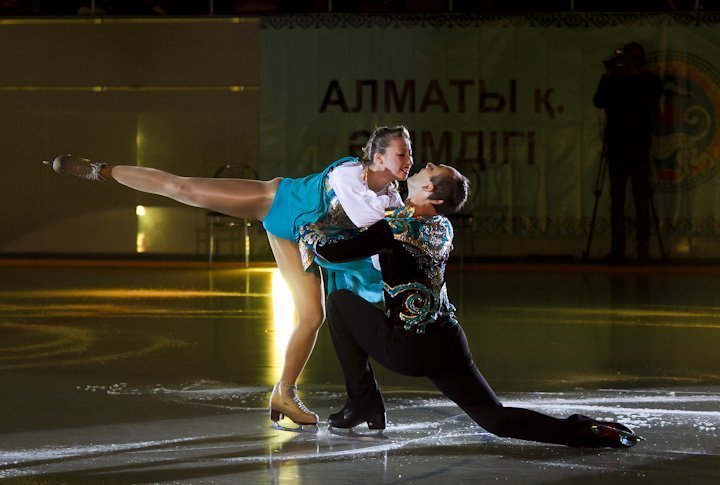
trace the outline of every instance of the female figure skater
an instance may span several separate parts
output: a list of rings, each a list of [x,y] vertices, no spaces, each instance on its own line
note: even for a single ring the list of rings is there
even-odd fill
[[[299,321],[289,339],[280,381],[274,386],[270,401],[271,419],[276,422],[285,415],[297,424],[317,424],[318,416],[306,408],[297,395],[296,383],[314,347],[318,331],[324,319],[324,297],[322,276],[318,271],[307,271],[313,257],[303,259],[298,245],[298,231],[302,226],[323,220],[330,220],[333,226],[345,225],[366,227],[383,218],[387,209],[402,207],[402,201],[396,189],[396,182],[406,180],[413,162],[409,132],[402,126],[376,128],[363,150],[363,161],[349,156],[335,161],[323,171],[300,179],[276,178],[266,181],[238,179],[192,178],[179,176],[153,168],[118,165],[114,166],[69,155],[58,156],[51,164],[56,172],[93,180],[112,180],[136,190],[164,196],[190,206],[203,208],[240,218],[253,218],[263,222],[277,265],[291,292]],[[364,284],[374,278],[377,289],[377,301],[382,299],[380,274],[368,260],[359,272]],[[332,289],[349,288],[346,284],[339,283]]]

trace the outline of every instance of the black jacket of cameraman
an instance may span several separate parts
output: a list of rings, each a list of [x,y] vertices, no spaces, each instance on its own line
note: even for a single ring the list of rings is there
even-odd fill
[[[595,107],[606,110],[605,141],[606,155],[610,158],[620,157],[640,161],[649,161],[649,153],[653,129],[657,116],[658,101],[662,91],[661,79],[651,73],[637,68],[634,74],[628,74],[611,66],[606,74],[602,75],[593,100]]]

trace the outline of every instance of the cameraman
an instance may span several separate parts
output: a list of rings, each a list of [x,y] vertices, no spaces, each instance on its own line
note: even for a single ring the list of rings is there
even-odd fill
[[[639,43],[631,42],[615,52],[611,59],[604,61],[606,72],[602,76],[593,99],[595,107],[605,110],[606,120],[603,155],[608,163],[611,203],[611,250],[607,261],[612,264],[621,264],[625,257],[625,206],[627,177],[631,179],[636,216],[637,257],[640,263],[647,263],[650,228],[650,174],[651,170],[650,151],[653,127],[656,121],[659,98],[662,92],[661,80],[646,69],[645,51]]]

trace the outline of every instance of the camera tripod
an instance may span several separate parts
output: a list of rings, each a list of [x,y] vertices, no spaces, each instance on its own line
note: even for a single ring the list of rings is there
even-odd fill
[[[608,174],[608,163],[606,155],[606,147],[604,142],[600,157],[600,161],[596,178],[595,185],[593,192],[595,199],[586,247],[583,253],[583,260],[588,262],[593,237],[599,201],[601,196],[606,178]],[[650,213],[658,240],[660,254],[663,262],[667,262],[667,256],[665,252],[662,236],[660,229],[659,220],[656,213],[652,188],[650,187],[648,193],[648,201]]]

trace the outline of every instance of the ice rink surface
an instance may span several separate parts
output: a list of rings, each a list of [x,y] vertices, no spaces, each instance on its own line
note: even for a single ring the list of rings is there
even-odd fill
[[[14,266],[0,266],[0,480],[4,483],[36,484],[131,483],[286,483],[290,484],[393,483],[510,483],[565,484],[608,483],[691,484],[720,483],[720,273],[691,270],[595,271],[555,271],[484,269],[449,274],[448,284],[477,363],[505,405],[526,407],[560,417],[576,413],[626,423],[647,440],[628,450],[578,449],[495,437],[485,432],[422,379],[407,378],[376,368],[388,411],[388,428],[380,435],[359,426],[354,433],[332,431],[325,425],[292,431],[272,428],[266,402],[277,377],[288,328],[281,313],[286,305],[270,270],[130,267]],[[323,329],[300,385],[302,399],[324,420],[345,402],[342,378],[327,331]]]

